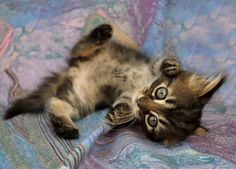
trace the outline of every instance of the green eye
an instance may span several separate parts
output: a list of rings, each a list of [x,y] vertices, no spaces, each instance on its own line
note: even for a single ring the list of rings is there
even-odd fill
[[[151,127],[156,127],[158,123],[158,119],[153,115],[150,115],[148,118],[148,122]]]
[[[155,91],[155,95],[156,99],[162,100],[165,99],[168,93],[167,89],[165,87],[161,87],[159,88]]]

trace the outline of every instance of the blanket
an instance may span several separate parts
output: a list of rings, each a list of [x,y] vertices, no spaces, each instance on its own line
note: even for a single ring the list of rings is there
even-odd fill
[[[186,0],[64,0],[37,0],[0,0],[0,116],[2,116],[10,102],[37,88],[42,79],[50,73],[59,71],[65,67],[66,61],[69,57],[70,50],[77,41],[81,35],[107,20],[114,22],[139,45],[140,49],[147,53],[152,57],[160,57],[166,42],[171,41],[174,45],[178,57],[181,61],[185,69],[208,75],[214,72],[224,72],[228,75],[226,82],[213,97],[203,112],[202,122],[209,130],[206,136],[200,137],[193,136],[173,147],[168,148],[159,143],[153,142],[146,138],[139,125],[134,125],[121,129],[113,129],[103,121],[107,110],[96,112],[78,121],[77,124],[80,128],[80,139],[68,140],[62,139],[55,135],[45,113],[20,115],[8,121],[0,120],[0,169],[75,169],[79,168],[94,169],[122,169],[197,168],[236,168],[236,78],[235,74],[236,66],[236,0],[200,0],[196,1]]]

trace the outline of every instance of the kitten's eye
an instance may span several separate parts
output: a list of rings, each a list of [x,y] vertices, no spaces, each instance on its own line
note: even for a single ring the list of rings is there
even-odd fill
[[[148,122],[151,127],[156,127],[158,123],[158,120],[155,116],[151,115],[148,117]]]
[[[166,98],[168,92],[166,88],[165,87],[161,87],[157,89],[155,93],[156,100],[157,99],[162,100]]]

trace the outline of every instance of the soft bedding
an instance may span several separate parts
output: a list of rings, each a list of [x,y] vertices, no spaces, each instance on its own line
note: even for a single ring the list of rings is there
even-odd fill
[[[183,64],[185,68],[205,74],[210,74],[216,71],[227,73],[227,81],[206,107],[203,114],[202,122],[209,130],[206,136],[200,137],[191,137],[174,147],[168,148],[159,143],[152,142],[145,137],[140,127],[136,125],[121,129],[113,129],[103,121],[106,110],[94,113],[76,122],[80,128],[80,139],[66,140],[57,137],[53,132],[45,113],[20,115],[8,121],[0,120],[0,169],[49,169],[62,168],[114,169],[149,168],[155,169],[162,168],[236,168],[236,78],[235,74],[236,66],[236,0],[200,0],[196,1],[186,0],[70,0],[45,1],[37,0],[0,0],[0,115],[2,116],[9,103],[13,100],[36,88],[40,81],[51,72],[56,72],[64,67],[71,48],[82,34],[90,30],[95,26],[108,20],[116,23],[126,33],[133,38],[144,52],[149,53],[153,58],[161,55],[165,42],[171,40],[175,47],[177,55]]]

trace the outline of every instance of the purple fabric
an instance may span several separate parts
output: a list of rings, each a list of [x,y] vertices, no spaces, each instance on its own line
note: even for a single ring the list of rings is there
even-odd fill
[[[0,111],[2,115],[9,102],[22,95],[36,88],[43,78],[53,71],[60,71],[65,65],[65,61],[69,56],[70,49],[79,38],[81,34],[90,30],[95,26],[104,22],[103,16],[116,23],[139,44],[142,49],[152,57],[159,57],[163,50],[164,42],[172,40],[178,56],[183,63],[185,68],[199,72],[207,75],[217,71],[224,71],[227,75],[227,81],[206,107],[203,114],[203,125],[210,129],[205,137],[191,137],[175,147],[167,148],[161,144],[152,142],[145,137],[140,127],[136,125],[120,130],[111,129],[103,120],[106,111],[95,113],[76,122],[80,128],[80,138],[71,141],[58,138],[54,133],[49,122],[44,114],[33,115],[29,114],[19,116],[8,121],[0,120],[0,168],[8,169],[17,168],[92,168],[143,168],[236,168],[236,103],[236,79],[235,75],[236,63],[236,14],[235,10],[236,2],[232,0],[187,1],[183,0],[109,0],[87,0],[70,0],[44,1],[24,0],[18,1],[14,0],[0,1]]]

